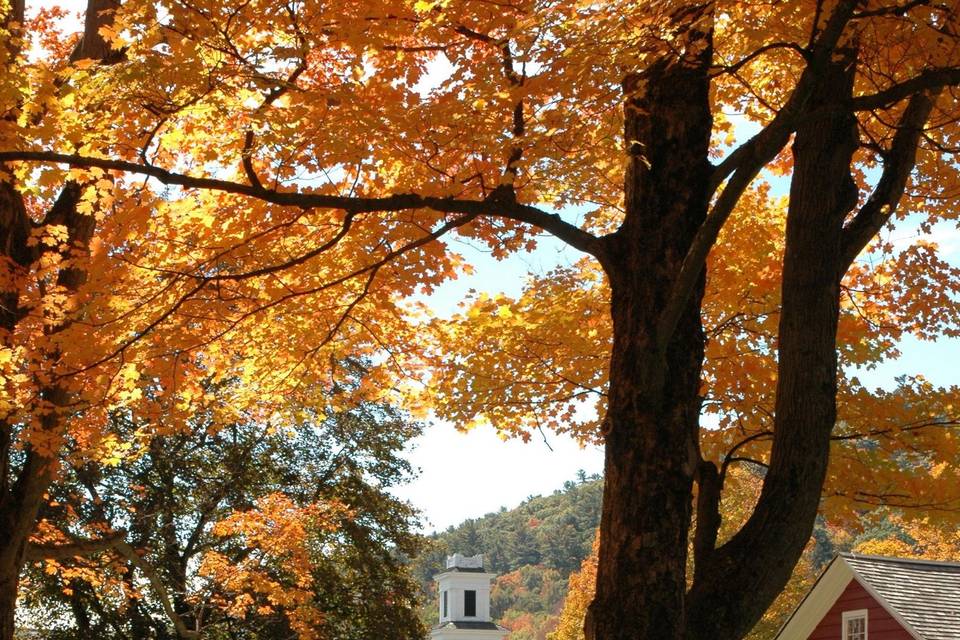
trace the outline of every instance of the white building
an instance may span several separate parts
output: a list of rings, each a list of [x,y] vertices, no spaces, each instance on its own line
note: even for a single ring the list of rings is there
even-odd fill
[[[447,557],[446,570],[434,577],[438,585],[439,603],[439,623],[431,632],[430,640],[500,640],[507,634],[507,630],[494,623],[490,615],[490,584],[495,574],[484,572],[482,555],[466,557],[461,554],[455,554]]]

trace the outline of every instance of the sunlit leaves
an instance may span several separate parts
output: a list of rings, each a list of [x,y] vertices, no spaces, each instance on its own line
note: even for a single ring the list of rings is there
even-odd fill
[[[207,553],[202,560],[200,574],[214,581],[232,597],[232,601],[223,603],[229,615],[241,618],[253,612],[264,614],[276,609],[285,611],[293,629],[304,640],[322,638],[323,614],[314,606],[311,588],[311,553],[319,553],[319,549],[311,548],[310,536],[334,529],[342,506],[334,503],[299,507],[283,494],[271,494],[258,499],[254,510],[235,513],[214,525],[213,534],[220,536],[237,536],[250,552],[239,564],[214,551]]]
[[[546,279],[531,280],[529,288],[519,300],[479,294],[465,304],[464,314],[434,324],[437,344],[442,346],[433,357],[437,373],[429,386],[430,392],[438,395],[435,401],[438,414],[461,424],[488,421],[504,433],[528,437],[529,430],[542,427],[563,431],[570,430],[587,439],[595,437],[597,426],[593,406],[602,399],[606,382],[606,346],[610,335],[602,276],[591,263],[584,261],[572,267],[555,271]]]

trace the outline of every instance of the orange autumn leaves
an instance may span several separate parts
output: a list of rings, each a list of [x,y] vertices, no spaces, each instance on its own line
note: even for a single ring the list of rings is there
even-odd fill
[[[313,554],[323,552],[317,545],[318,535],[336,531],[338,519],[350,516],[344,506],[336,503],[312,504],[305,507],[298,506],[283,494],[275,493],[258,499],[254,508],[244,512],[236,512],[213,526],[212,532],[215,536],[235,538],[247,552],[238,563],[215,551],[206,552],[201,562],[198,575],[213,581],[225,592],[232,595],[232,599],[215,603],[223,608],[227,615],[241,619],[253,612],[263,615],[282,610],[294,631],[304,640],[323,638],[323,615],[314,600],[311,571]]]
[[[518,143],[523,149],[516,188],[522,200],[560,205],[592,203],[585,222],[594,230],[611,230],[621,217],[620,69],[636,65],[668,39],[660,19],[678,3],[649,6],[522,2],[495,10],[480,2],[357,2],[342,4],[306,3],[292,14],[280,3],[266,2],[229,9],[221,3],[126,3],[104,35],[125,52],[122,65],[66,64],[66,52],[50,47],[47,56],[20,64],[25,82],[11,89],[10,103],[23,102],[17,118],[1,125],[12,145],[135,159],[187,173],[331,194],[380,195],[401,191],[480,198],[501,180],[504,156]],[[244,390],[222,412],[298,394],[337,382],[323,363],[348,355],[388,356],[370,388],[393,389],[398,376],[419,375],[420,352],[433,350],[395,303],[415,291],[428,291],[464,268],[438,241],[403,251],[447,218],[425,211],[346,216],[341,212],[293,210],[229,194],[158,187],[129,178],[105,180],[101,172],[17,165],[18,177],[48,202],[67,176],[93,181],[99,225],[88,262],[90,281],[69,308],[82,309],[86,320],[63,335],[63,364],[91,407],[85,438],[103,418],[95,407],[132,407],[173,425],[206,403],[196,378],[242,379]],[[437,328],[442,345],[472,344],[470,354],[450,357],[435,376],[439,413],[468,425],[481,415],[505,431],[541,426],[568,428],[586,437],[596,431],[595,399],[602,399],[608,326],[602,276],[593,262],[578,262],[534,283],[521,300],[479,300],[463,329]],[[710,334],[707,408],[725,427],[748,418],[747,432],[760,432],[769,403],[783,201],[761,182],[745,199],[712,260],[706,328]],[[811,29],[813,3],[798,0],[770,7],[748,3],[724,3],[717,22],[717,132],[730,136],[750,121],[768,122],[802,67],[802,58],[790,46],[774,47],[731,75],[718,72],[771,40],[800,42]],[[846,364],[869,364],[892,352],[892,341],[903,329],[929,337],[947,329],[953,310],[948,273],[928,250],[913,249],[849,276],[850,298],[841,337]],[[863,37],[890,53],[865,59],[862,90],[887,71],[899,77],[922,62],[950,58],[919,10],[903,20],[869,20]],[[458,231],[500,255],[529,246],[531,231],[510,221],[480,218]],[[925,198],[956,187],[952,169],[923,152],[920,162],[939,178],[911,191],[910,204],[932,219],[951,215]],[[518,82],[504,66],[503,50],[476,34],[509,39]],[[890,138],[883,119],[867,114],[861,124],[875,141]],[[514,105],[522,98],[526,121],[522,137],[510,131]],[[350,231],[320,257],[298,260],[348,227]],[[36,20],[39,41],[52,42],[53,21]],[[137,379],[156,385],[151,398],[132,397]],[[49,289],[37,310],[68,303]],[[789,154],[781,154],[772,170],[789,171]],[[873,160],[864,155],[860,169],[864,182]],[[746,114],[735,123],[722,112],[732,109]],[[871,291],[892,274],[889,286],[875,296]],[[948,143],[948,127],[929,134]],[[917,297],[918,285],[942,295]]]
[[[599,531],[590,555],[585,558],[579,571],[572,573],[569,579],[567,592],[556,630],[546,636],[548,640],[583,640],[583,622],[595,591],[599,545]]]

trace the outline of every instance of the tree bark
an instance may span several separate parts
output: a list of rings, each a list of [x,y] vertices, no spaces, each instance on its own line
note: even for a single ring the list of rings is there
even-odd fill
[[[757,507],[744,527],[726,544],[705,557],[687,599],[689,617],[687,636],[689,640],[736,640],[747,634],[785,585],[812,532],[828,462],[830,435],[836,416],[837,363],[836,342],[841,276],[841,240],[844,219],[857,202],[858,190],[850,174],[851,158],[859,143],[856,119],[847,108],[853,87],[855,51],[839,51],[823,70],[809,110],[819,116],[809,118],[798,128],[793,146],[794,166],[787,220],[779,336],[775,426],[770,462]]]
[[[0,571],[0,638],[7,640],[12,640],[14,631],[15,621],[16,602],[19,583],[19,567],[16,567],[16,572],[12,571],[7,567],[3,567]]]
[[[611,285],[611,310],[614,333],[608,405],[605,421],[605,480],[596,594],[585,623],[586,638],[601,640],[672,640],[682,638],[688,529],[690,525],[692,484],[698,461],[699,387],[704,341],[700,320],[703,277],[682,313],[672,340],[657,335],[658,320],[691,242],[706,215],[709,166],[707,154],[712,123],[709,101],[707,68],[711,58],[710,5],[687,7],[673,19],[684,27],[686,54],[663,59],[625,80],[625,135],[628,157],[625,179],[626,217],[621,229],[605,239],[600,258]]]

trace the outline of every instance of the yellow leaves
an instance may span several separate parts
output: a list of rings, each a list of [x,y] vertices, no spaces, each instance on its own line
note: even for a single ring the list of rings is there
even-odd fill
[[[946,461],[941,461],[941,462],[934,464],[930,469],[929,473],[931,478],[935,480],[940,479],[944,472],[948,470],[951,465],[952,464]]]
[[[4,286],[17,289],[26,315],[1,362],[0,413],[22,419],[27,437],[51,453],[67,432],[105,464],[117,464],[132,452],[104,435],[104,412],[122,407],[157,431],[177,429],[192,412],[265,417],[279,430],[289,423],[285,399],[309,395],[316,405],[341,380],[329,361],[373,355],[378,365],[370,383],[336,403],[403,390],[422,414],[431,408],[465,426],[488,421],[507,435],[547,426],[594,438],[604,401],[611,332],[606,283],[598,265],[585,261],[530,282],[518,298],[475,295],[456,318],[425,323],[426,310],[408,311],[399,302],[470,269],[439,241],[411,247],[450,218],[428,211],[355,215],[349,234],[335,242],[346,220],[340,211],[287,209],[228,194],[186,190],[99,171],[12,165],[30,200],[33,247],[50,250],[26,270],[4,267]],[[269,186],[374,197],[403,192],[482,199],[503,177],[504,161],[516,145],[524,147],[515,184],[521,202],[582,205],[575,213],[591,231],[611,233],[622,221],[622,74],[672,46],[698,51],[663,19],[678,3],[552,2],[511,6],[462,0],[390,2],[371,20],[370,3],[286,3],[264,0],[233,8],[205,2],[203,21],[183,2],[121,3],[116,24],[99,31],[111,43],[125,47],[122,65],[58,59],[25,61],[0,80],[0,100],[17,118],[0,122],[2,148],[38,148],[150,163],[189,175],[244,180],[240,159],[252,156],[258,176]],[[775,350],[785,201],[761,181],[743,198],[709,260],[704,320],[708,338],[703,394],[717,431],[705,435],[705,452],[716,459],[740,438],[767,430],[776,378]],[[841,366],[870,365],[892,355],[902,330],[928,337],[956,329],[958,274],[931,245],[916,242],[907,250],[879,252],[845,278],[840,331]],[[715,36],[715,68],[737,64],[764,47],[732,76],[719,72],[714,81],[716,145],[742,138],[746,121],[767,121],[784,101],[806,61],[791,47],[767,46],[774,42],[805,42],[813,30],[814,2],[794,0],[774,4],[724,4]],[[935,41],[929,23],[863,18],[863,41],[888,42],[891,55],[865,55],[857,91],[871,91],[893,77],[916,75],[925,48],[940,59],[953,55]],[[891,429],[890,451],[913,442],[893,418],[917,417],[890,407],[903,398],[862,395],[852,380],[840,403],[842,426],[864,430],[882,424]],[[506,220],[479,218],[460,230],[499,257],[531,249],[537,238],[529,228]],[[96,218],[95,238],[72,246],[66,224],[39,224],[68,179],[84,186],[75,212]],[[295,527],[270,529],[262,512],[289,523],[292,516],[278,505],[263,504],[260,514],[218,524],[258,544],[285,539],[290,549],[305,545]],[[918,160],[930,184],[912,185],[914,206],[930,207],[956,196],[956,169],[923,149]],[[31,415],[50,416],[38,380],[68,379],[78,415],[69,428],[41,429]],[[837,446],[849,468],[834,469],[834,489],[868,481],[856,459],[870,452]],[[950,480],[946,456],[957,447],[949,435],[916,437],[935,451],[928,471]],[[880,145],[890,140],[889,114],[862,115],[861,130]],[[199,380],[236,380],[238,389],[229,399],[212,399]],[[87,271],[76,292],[59,284],[61,276]],[[515,134],[513,115],[518,100],[524,101],[524,135]],[[924,133],[951,148],[952,126]],[[792,169],[786,152],[770,168],[784,176]],[[504,73],[504,42],[508,45],[517,82]],[[270,107],[263,97],[281,89],[287,92]],[[766,444],[759,440],[748,452],[763,459]],[[859,179],[865,180],[871,161],[864,154]],[[943,101],[944,123],[956,108]],[[903,479],[886,466],[885,479]],[[249,130],[254,153],[243,147]]]
[[[591,403],[605,383],[609,328],[605,310],[607,293],[601,275],[594,264],[585,260],[574,267],[557,270],[548,278],[531,280],[521,298],[514,300],[501,295],[474,294],[466,302],[464,312],[445,321],[435,320],[429,329],[441,348],[428,355],[434,375],[422,394],[430,397],[439,415],[465,427],[489,422],[503,435],[526,437],[529,429],[541,427],[572,431],[587,439],[594,437],[595,417]]]
[[[254,510],[235,513],[214,525],[212,532],[218,536],[238,538],[248,551],[240,562],[232,562],[219,553],[211,551],[204,554],[199,573],[212,580],[233,597],[225,606],[227,615],[242,618],[249,614],[279,609],[287,616],[293,629],[305,640],[323,637],[323,617],[315,602],[310,588],[313,546],[312,539],[337,529],[337,520],[349,516],[349,512],[339,503],[312,504],[305,507],[298,506],[284,494],[274,493],[258,499]]]
[[[855,553],[944,561],[957,561],[960,556],[960,530],[952,523],[945,525],[927,517],[909,518],[899,513],[882,510],[871,518],[872,522],[881,517],[886,525],[884,529],[893,531],[889,535],[881,537],[871,537],[858,543],[853,549]]]
[[[440,3],[432,0],[417,0],[414,4],[414,10],[420,13],[424,13],[428,12]]]
[[[100,448],[101,452],[99,456],[101,463],[107,466],[117,466],[122,462],[126,454],[132,447],[132,443],[119,442],[114,435],[109,435],[101,441]]]

